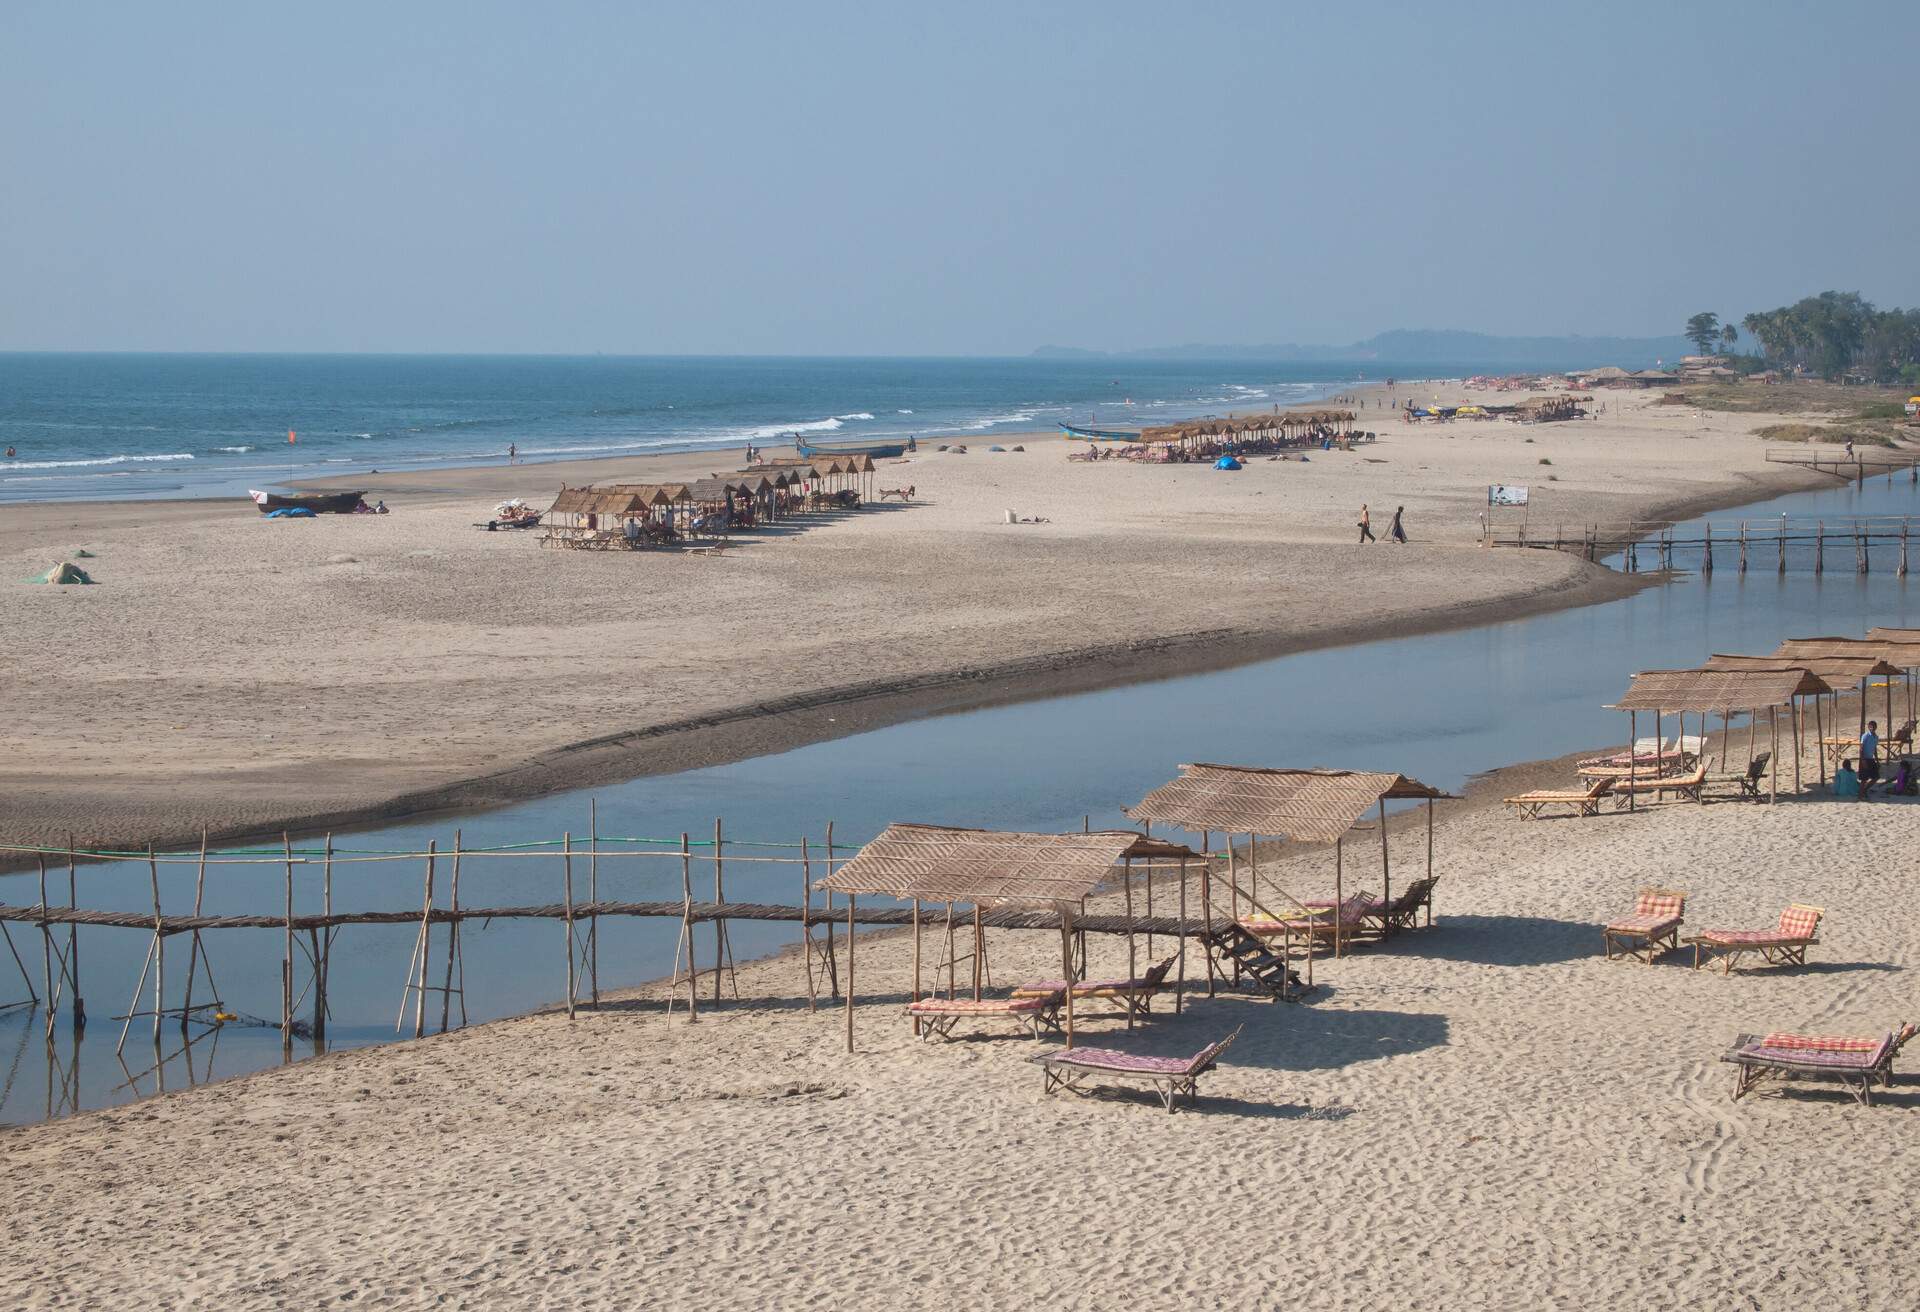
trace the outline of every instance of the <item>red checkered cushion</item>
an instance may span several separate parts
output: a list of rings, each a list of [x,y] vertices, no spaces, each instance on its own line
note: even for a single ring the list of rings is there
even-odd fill
[[[1844,1036],[1811,1035],[1788,1032],[1772,1032],[1763,1037],[1760,1043],[1762,1047],[1827,1052],[1872,1052],[1887,1041],[1883,1038]]]
[[[1783,935],[1774,931],[1708,930],[1699,935],[1704,941],[1717,945],[1755,947],[1775,946],[1804,941],[1803,937]]]
[[[1635,900],[1634,918],[1649,917],[1679,918],[1684,914],[1685,896],[1648,889],[1639,892]]]
[[[1652,936],[1661,933],[1681,923],[1678,917],[1673,915],[1639,914],[1607,923],[1606,929],[1615,932]]]
[[[1050,1064],[1066,1064],[1094,1070],[1107,1070],[1154,1075],[1175,1076],[1191,1073],[1207,1054],[1207,1050],[1193,1057],[1169,1057],[1149,1056],[1102,1048],[1078,1048],[1049,1057]]]
[[[1884,1060],[1889,1041],[1881,1040],[1870,1049],[1838,1051],[1806,1048],[1786,1048],[1763,1045],[1750,1045],[1740,1050],[1740,1054],[1744,1059],[1799,1068],[1813,1068],[1836,1071],[1872,1071]]]
[[[909,1004],[908,1010],[915,1014],[954,1015],[1020,1014],[1044,1010],[1053,1001],[1051,997],[984,999],[980,1000],[931,998]]]
[[[1788,939],[1808,939],[1814,935],[1821,916],[1819,911],[1810,907],[1792,906],[1781,914],[1777,928],[1779,936]]]

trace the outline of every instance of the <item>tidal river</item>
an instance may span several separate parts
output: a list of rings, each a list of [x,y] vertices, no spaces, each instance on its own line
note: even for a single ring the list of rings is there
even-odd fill
[[[1766,653],[1786,637],[1863,634],[1869,626],[1920,624],[1920,607],[1885,546],[1862,577],[1846,544],[1818,578],[1797,558],[1783,577],[1768,556],[1743,576],[1723,554],[1711,579],[1694,573],[1614,602],[1448,633],[1313,651],[1219,672],[914,721],[781,754],[593,789],[601,836],[711,840],[715,817],[726,818],[729,900],[795,903],[801,894],[800,838],[808,836],[818,878],[827,820],[841,855],[895,820],[1042,831],[1127,825],[1121,811],[1191,761],[1397,770],[1452,789],[1489,768],[1623,740],[1622,716],[1606,710],[1635,670],[1690,666],[1713,652]],[[136,1018],[123,1054],[114,1051],[151,935],[96,926],[77,933],[89,1025],[77,1041],[63,1012],[49,1050],[41,1013],[26,1005],[0,1013],[0,1120],[23,1123],[281,1062],[279,1030],[237,1021],[184,1046],[179,1026],[167,1023],[157,1071],[150,1020]],[[500,920],[463,928],[466,1017],[474,1022],[526,1011],[565,997],[564,928],[555,920]],[[416,929],[411,925],[344,927],[332,952],[329,1042],[337,1048],[392,1040]],[[488,812],[336,835],[336,848],[361,854],[420,852],[431,838],[449,850],[457,826],[468,848],[588,835],[589,794],[554,795]],[[278,1022],[281,931],[221,930],[205,936],[220,997],[229,1011]],[[603,990],[662,976],[671,969],[677,921],[606,918],[599,921],[598,970]],[[534,856],[466,860],[460,877],[462,905],[528,905],[562,900],[562,862]],[[1776,499],[1715,520],[1914,514],[1920,499],[1905,477]],[[335,865],[334,910],[420,910],[423,862],[400,860]],[[204,889],[207,913],[279,913],[284,898],[281,867],[268,863],[212,866]],[[678,899],[683,872],[677,856],[601,861],[597,889],[602,899]],[[145,864],[82,865],[77,894],[81,907],[152,911]],[[797,926],[734,922],[730,935],[737,960],[793,944]],[[162,902],[169,915],[192,909],[195,868],[162,866]],[[180,1006],[189,943],[169,939],[167,1006]],[[14,925],[13,944],[38,986],[43,969],[38,930]],[[37,902],[36,875],[0,876],[0,901]],[[317,868],[299,868],[296,910],[320,910]],[[0,1004],[26,996],[13,960],[0,956]],[[711,896],[711,863],[694,861],[694,897]],[[587,862],[574,860],[574,897],[586,897]],[[438,1026],[440,996],[428,995],[428,1028]],[[51,882],[55,903],[66,896],[64,867]],[[440,862],[438,904],[446,905],[447,862]],[[443,979],[437,954],[429,983]]]

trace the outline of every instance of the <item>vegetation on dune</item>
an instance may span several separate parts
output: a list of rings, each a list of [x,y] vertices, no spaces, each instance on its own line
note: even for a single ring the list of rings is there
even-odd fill
[[[1829,426],[1797,422],[1769,425],[1758,429],[1755,435],[1770,442],[1787,443],[1817,443],[1840,445],[1850,440],[1857,446],[1892,447],[1896,438],[1879,427],[1855,425]]]
[[[1855,376],[1876,383],[1920,387],[1920,310],[1879,310],[1858,293],[1828,291],[1776,309],[1748,314],[1741,322],[1749,337],[1759,343],[1766,363],[1784,369],[1802,369],[1831,381]]]

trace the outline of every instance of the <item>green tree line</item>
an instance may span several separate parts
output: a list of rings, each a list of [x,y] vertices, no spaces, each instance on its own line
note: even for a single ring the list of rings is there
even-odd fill
[[[1766,362],[1775,367],[1804,369],[1832,381],[1856,372],[1877,383],[1920,386],[1920,309],[1878,309],[1858,293],[1828,291],[1776,309],[1747,314],[1741,322],[1749,338],[1758,344]],[[1712,331],[1730,346],[1734,340],[1731,324],[1720,327],[1717,315],[1703,314],[1688,320],[1687,335],[1698,343]]]

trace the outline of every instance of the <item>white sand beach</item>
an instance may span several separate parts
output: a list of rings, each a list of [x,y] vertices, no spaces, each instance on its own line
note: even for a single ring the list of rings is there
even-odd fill
[[[758,1307],[1038,1306],[1420,1308],[1912,1306],[1920,1280],[1899,1253],[1920,1216],[1899,1166],[1920,1144],[1911,1088],[1901,1083],[1863,1109],[1835,1091],[1730,1101],[1731,1069],[1715,1060],[1738,1032],[1790,1029],[1875,1035],[1912,1016],[1911,803],[1678,804],[1581,821],[1517,822],[1496,798],[1569,773],[1564,761],[1489,778],[1441,814],[1435,925],[1316,966],[1317,994],[1301,1005],[1202,993],[1136,1031],[1080,1013],[1079,1040],[1181,1054],[1245,1026],[1196,1105],[1170,1116],[1142,1092],[1042,1096],[1035,1041],[976,1025],[944,1043],[916,1041],[900,1008],[912,981],[910,942],[899,934],[859,944],[856,1053],[845,1054],[840,1012],[809,1014],[797,955],[743,967],[739,1003],[665,1020],[659,987],[619,999],[599,1013],[537,1015],[393,1047],[350,1052],[48,1125],[0,1132],[0,1192],[12,1229],[0,1270],[19,1305]],[[1769,926],[1788,901],[1816,901],[1829,913],[1807,969],[1696,973],[1675,955],[1652,965],[1602,959],[1598,924],[1625,911],[1643,881],[1687,889],[1687,928]],[[1001,932],[992,945],[995,983],[1058,973],[1057,936]],[[1332,890],[1328,854],[1315,850],[1266,868],[1296,895]],[[1096,974],[1125,967],[1123,940],[1094,938],[1089,964]],[[1424,832],[1408,832],[1395,859],[1412,865]]]

